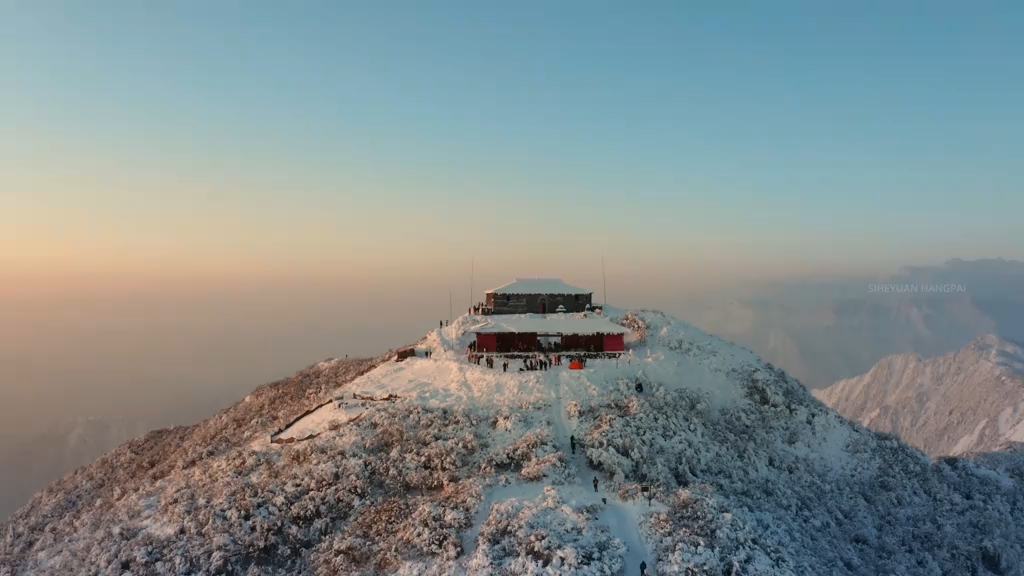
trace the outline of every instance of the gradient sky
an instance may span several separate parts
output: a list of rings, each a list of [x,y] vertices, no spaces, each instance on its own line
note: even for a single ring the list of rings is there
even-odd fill
[[[119,274],[310,273],[327,268],[404,277],[462,272],[470,255],[504,254],[495,277],[559,271],[548,250],[557,244],[572,263],[598,253],[637,266],[754,274],[820,268],[838,271],[967,257],[1024,255],[1021,155],[1024,150],[1024,4],[963,2],[747,3],[729,8],[695,3],[523,2],[508,3],[326,2],[3,2],[0,12],[0,253],[5,269],[39,274],[66,271]]]
[[[330,356],[371,355],[415,341],[453,309],[457,315],[469,305],[470,259],[475,258],[475,296],[516,276],[557,276],[604,296],[600,256],[607,261],[608,301],[619,306],[656,308],[680,314],[706,294],[771,280],[886,272],[902,265],[994,257],[1024,260],[1024,3],[1018,2],[466,2],[90,1],[0,0],[0,450],[67,417],[124,418],[151,427],[195,421],[240,398],[255,386]]]

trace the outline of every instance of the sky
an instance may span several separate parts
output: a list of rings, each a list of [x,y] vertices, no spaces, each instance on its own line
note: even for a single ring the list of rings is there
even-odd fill
[[[603,252],[612,258],[715,267],[713,273],[877,266],[958,256],[1018,256],[1024,248],[1020,160],[1024,134],[1021,108],[1024,8],[1014,3],[748,3],[730,7],[653,3],[638,8],[609,2],[438,3],[252,2],[41,2],[5,4],[0,19],[0,118],[2,255],[10,268],[26,272],[87,271],[129,275],[313,272],[324,266],[345,265],[369,274],[401,264],[406,274],[423,274],[514,249],[517,272],[558,245],[568,258]]]
[[[238,391],[328,356],[372,354],[417,338],[439,318],[468,307],[471,265],[475,296],[516,276],[556,276],[603,291],[602,256],[606,262],[609,299],[621,305],[659,305],[722,285],[814,274],[858,274],[955,258],[1024,258],[1022,151],[1024,147],[1024,4],[1008,2],[749,2],[731,3],[513,2],[8,2],[0,2],[0,356],[14,367],[0,387],[26,404],[63,396],[67,411],[111,409],[110,394],[151,406],[154,398],[235,398]]]

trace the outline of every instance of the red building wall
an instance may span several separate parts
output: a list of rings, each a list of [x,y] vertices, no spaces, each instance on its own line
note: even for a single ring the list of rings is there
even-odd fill
[[[603,351],[603,347],[604,341],[602,335],[563,335],[561,338],[562,350],[569,351],[592,351],[599,352]]]
[[[538,335],[535,333],[501,333],[497,335],[497,351],[504,353],[527,353],[536,351],[537,347]]]
[[[476,333],[476,349],[478,352],[499,353],[528,353],[537,351],[538,334],[534,333]]]
[[[497,352],[497,335],[492,333],[476,333],[476,350],[479,352]]]
[[[625,350],[624,345],[624,334],[610,334],[603,337],[604,352],[621,352]]]
[[[537,351],[538,339],[538,333],[476,333],[476,348],[477,352],[498,353],[530,353]],[[562,335],[561,340],[561,350],[568,351],[621,352],[625,350],[624,343],[624,335],[620,334],[599,335]]]

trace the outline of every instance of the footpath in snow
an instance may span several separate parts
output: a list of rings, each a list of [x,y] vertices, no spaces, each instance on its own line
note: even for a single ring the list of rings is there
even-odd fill
[[[622,502],[612,495],[606,495],[601,491],[599,482],[597,496],[607,499],[607,505],[602,508],[601,520],[609,526],[613,535],[623,541],[627,548],[627,553],[624,559],[625,574],[638,573],[641,562],[647,562],[647,575],[652,576],[656,573],[654,556],[650,554],[640,534],[638,525],[640,512],[636,506]],[[592,486],[592,480],[581,474],[582,470],[588,470],[582,446],[578,444],[576,453],[565,449],[573,432],[566,418],[567,413],[563,400],[563,390],[565,379],[584,379],[568,371],[558,370],[543,373],[554,392],[552,423],[559,442],[571,465],[575,468],[577,484],[585,489]]]
[[[564,367],[553,367],[548,371],[533,371],[525,374],[538,378],[550,394],[550,420],[557,442],[575,476],[570,484],[552,486],[541,482],[492,487],[488,489],[474,516],[472,527],[462,536],[466,560],[474,556],[479,535],[494,503],[512,499],[529,500],[537,498],[549,487],[554,489],[565,503],[575,508],[593,505],[600,509],[596,521],[608,527],[610,534],[622,541],[626,548],[622,573],[628,575],[640,574],[641,563],[646,562],[648,576],[656,575],[656,559],[649,551],[639,531],[639,520],[643,514],[664,509],[657,501],[652,505],[623,502],[614,494],[607,491],[602,481],[595,492],[592,482],[595,476],[587,465],[582,443],[578,442],[576,454],[571,449],[570,436],[576,434],[568,419],[562,394],[567,382],[582,391],[591,386],[585,371],[570,371]]]

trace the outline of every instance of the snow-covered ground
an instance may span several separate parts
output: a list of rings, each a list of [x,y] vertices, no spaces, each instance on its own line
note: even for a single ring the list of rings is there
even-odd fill
[[[587,405],[606,399],[612,394],[630,393],[636,377],[665,382],[667,391],[689,388],[704,395],[715,406],[728,406],[739,400],[739,389],[728,381],[727,365],[736,353],[728,346],[695,330],[689,334],[675,326],[671,338],[662,346],[645,346],[618,359],[591,359],[584,370],[569,370],[567,362],[546,372],[533,371],[521,372],[522,360],[514,360],[508,372],[503,372],[499,363],[492,369],[468,362],[465,355],[466,347],[474,339],[472,331],[492,317],[465,315],[448,327],[432,331],[417,349],[417,357],[386,363],[337,391],[337,400],[351,403],[346,410],[340,410],[327,406],[301,420],[282,434],[281,438],[300,437],[322,432],[333,423],[347,421],[359,413],[361,406],[352,394],[382,398],[394,393],[404,401],[436,407],[468,402],[478,406],[516,406],[524,403],[551,402],[564,391],[567,400]],[[598,320],[592,316],[581,323],[608,322],[605,318]],[[662,337],[670,334],[668,326],[659,326]],[[430,358],[422,357],[426,349],[433,353]],[[741,357],[753,358],[751,354],[741,353]],[[692,354],[679,355],[684,349]]]
[[[484,553],[476,554],[477,538],[495,506],[531,503],[555,495],[561,504],[575,510],[586,509],[594,513],[593,522],[613,538],[617,538],[623,550],[623,568],[638,571],[641,562],[646,561],[649,576],[655,574],[656,559],[648,552],[637,525],[643,515],[665,509],[660,503],[646,503],[642,507],[633,502],[622,502],[605,486],[595,490],[590,482],[598,471],[587,468],[582,445],[574,455],[570,447],[570,434],[581,434],[567,415],[566,398],[577,406],[585,406],[631,386],[637,377],[658,377],[669,371],[688,375],[680,386],[691,385],[707,391],[720,390],[714,385],[722,379],[697,366],[682,366],[680,360],[663,366],[663,352],[648,356],[590,360],[584,370],[569,370],[567,364],[552,366],[546,371],[518,371],[523,361],[515,361],[508,372],[502,372],[500,363],[494,368],[470,363],[462,352],[463,346],[481,324],[479,317],[465,316],[449,328],[433,331],[417,351],[418,357],[386,363],[346,385],[336,393],[337,404],[329,404],[301,419],[279,435],[281,439],[307,437],[347,423],[366,410],[372,402],[356,399],[355,395],[378,398],[396,394],[401,402],[437,407],[468,403],[480,407],[512,407],[538,403],[548,407],[547,419],[554,432],[554,441],[565,456],[572,474],[567,483],[538,482],[488,486],[471,525],[462,538],[469,570],[481,570],[491,565]],[[611,324],[610,332],[624,329],[606,319],[592,317],[577,321],[590,327],[598,323]],[[520,321],[543,322],[534,315]],[[562,316],[558,321],[564,324],[575,322]],[[424,350],[435,352],[432,358],[424,357]]]
[[[605,307],[604,316],[634,331],[626,357],[588,361],[586,369],[519,372],[517,361],[508,373],[467,362],[465,349],[482,317],[465,316],[419,341],[417,357],[370,366],[335,361],[319,364],[191,429],[165,431],[127,446],[41,495],[4,527],[0,556],[14,574],[61,574],[88,567],[98,573],[286,573],[443,575],[458,574],[637,574],[643,561],[651,574],[1024,574],[1024,495],[1024,459],[1009,456],[993,461],[931,460],[894,439],[849,423],[814,399],[801,385],[750,353],[658,312],[628,312]],[[336,401],[296,422],[282,437],[315,439],[292,444],[272,445],[266,435],[289,418],[272,399],[287,396],[291,417],[332,397]],[[634,498],[639,484],[651,485],[653,504]],[[396,397],[394,401],[357,400],[353,396]],[[568,437],[580,441],[574,455]]]

